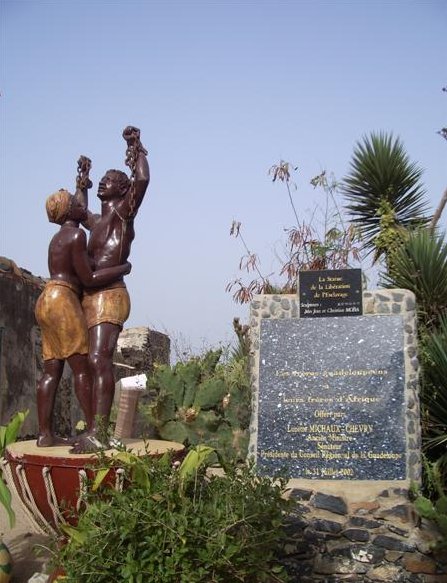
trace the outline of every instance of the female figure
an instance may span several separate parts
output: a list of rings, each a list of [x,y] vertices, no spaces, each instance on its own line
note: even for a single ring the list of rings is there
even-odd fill
[[[85,416],[87,424],[87,432],[91,432],[94,425],[94,416],[91,378],[88,361],[88,331],[80,301],[83,288],[102,287],[129,273],[131,268],[130,262],[92,272],[87,253],[87,240],[85,232],[78,225],[88,217],[84,202],[85,192],[91,185],[88,175],[90,161],[82,156],[79,162],[80,174],[77,181],[77,189],[75,197],[65,190],[60,190],[47,198],[46,207],[49,220],[61,226],[50,242],[48,256],[50,278],[36,304],[36,318],[42,330],[42,344],[44,364],[44,373],[38,384],[37,391],[37,399],[39,426],[38,446],[44,447],[68,442],[53,435],[52,420],[56,390],[62,376],[65,359],[69,363],[74,375],[75,392]]]

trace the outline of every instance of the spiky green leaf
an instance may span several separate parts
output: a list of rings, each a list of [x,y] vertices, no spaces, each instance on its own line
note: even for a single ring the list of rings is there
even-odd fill
[[[384,202],[388,203],[393,210],[396,227],[412,228],[427,222],[427,205],[424,199],[425,191],[421,183],[422,169],[410,161],[401,141],[390,134],[382,133],[372,133],[369,137],[365,136],[362,142],[358,142],[354,150],[349,173],[342,182],[341,189],[347,201],[346,207],[354,223],[359,226],[365,249],[374,250],[374,241],[380,232],[380,209]]]

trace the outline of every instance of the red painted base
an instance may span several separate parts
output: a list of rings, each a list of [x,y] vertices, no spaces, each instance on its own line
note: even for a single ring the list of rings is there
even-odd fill
[[[22,502],[34,516],[37,522],[45,529],[45,524],[57,530],[58,525],[64,521],[76,526],[80,493],[84,477],[93,478],[93,467],[98,463],[98,454],[71,454],[69,446],[62,446],[43,448],[39,448],[34,440],[14,443],[7,447],[5,457],[8,462],[14,485]],[[184,446],[180,443],[157,440],[144,441],[132,439],[123,440],[125,446],[134,453],[142,456],[146,455],[158,457],[171,450],[178,453],[184,450]],[[105,452],[106,456],[111,457],[118,452],[112,449]],[[108,478],[114,483],[114,475]]]

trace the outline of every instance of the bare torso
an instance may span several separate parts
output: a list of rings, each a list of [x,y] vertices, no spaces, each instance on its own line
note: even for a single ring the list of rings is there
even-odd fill
[[[114,282],[119,281],[130,271],[130,264],[124,261],[115,265],[110,265],[108,269],[92,269],[90,260],[87,254],[87,238],[85,232],[76,225],[66,222],[50,241],[48,256],[48,264],[51,279],[69,283],[79,288],[84,287],[99,287],[109,285]]]
[[[80,247],[85,249],[86,241],[85,233],[75,226],[71,226],[65,225],[54,235],[49,245],[48,258],[48,265],[51,279],[56,280],[64,281],[76,286],[81,285],[76,269],[76,265],[73,259],[73,255]]]
[[[110,206],[106,213],[100,216],[95,216],[95,221],[91,229],[88,245],[88,254],[94,270],[99,269],[116,266],[126,262],[130,254],[131,244],[135,235],[133,220],[129,218],[126,220],[120,213],[117,205],[115,206]]]

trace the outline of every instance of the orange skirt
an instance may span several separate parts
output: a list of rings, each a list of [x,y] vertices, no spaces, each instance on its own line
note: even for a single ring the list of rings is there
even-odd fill
[[[106,322],[122,326],[129,316],[130,312],[130,298],[127,290],[124,284],[114,285],[116,286],[98,290],[84,290],[84,295],[82,301],[82,306],[87,324],[88,329],[101,323]]]
[[[36,318],[42,332],[42,351],[44,360],[59,359],[66,359],[75,354],[88,354],[88,331],[78,292],[75,286],[63,281],[49,280],[37,301],[35,311]]]

